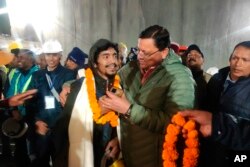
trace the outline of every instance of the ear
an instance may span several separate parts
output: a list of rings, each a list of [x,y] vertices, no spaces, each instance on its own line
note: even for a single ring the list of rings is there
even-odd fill
[[[94,68],[97,68],[97,64],[95,62],[94,64]]]
[[[165,48],[165,49],[161,51],[162,55],[162,59],[165,59],[169,53],[169,48]]]

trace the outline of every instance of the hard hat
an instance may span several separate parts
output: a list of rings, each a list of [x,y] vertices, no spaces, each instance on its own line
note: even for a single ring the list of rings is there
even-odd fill
[[[8,48],[10,51],[14,49],[22,49],[23,47],[23,46],[20,42],[14,41],[10,43],[8,47]]]
[[[4,65],[8,64],[13,60],[14,56],[14,55],[5,51],[0,51],[0,65]]]
[[[44,46],[42,48],[43,53],[58,53],[63,51],[62,48],[61,44],[56,40],[50,40],[46,42],[42,45]]]

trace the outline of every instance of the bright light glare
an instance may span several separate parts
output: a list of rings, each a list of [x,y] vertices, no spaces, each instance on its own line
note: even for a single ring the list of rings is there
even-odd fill
[[[7,13],[7,11],[8,13],[7,8],[1,8],[0,11],[0,15],[3,14]]]
[[[22,28],[29,24],[33,25],[33,26],[36,30],[37,31],[48,31],[53,27],[56,22],[57,14],[57,0],[6,0],[7,2],[7,6],[11,24],[12,24],[20,28]]]

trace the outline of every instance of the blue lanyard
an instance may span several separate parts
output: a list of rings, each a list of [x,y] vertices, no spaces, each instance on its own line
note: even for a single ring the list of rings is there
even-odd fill
[[[54,87],[55,81],[57,77],[57,76],[56,74],[53,78],[48,74],[46,72],[46,76],[49,86],[50,90]],[[52,78],[52,79],[51,80],[51,78]]]

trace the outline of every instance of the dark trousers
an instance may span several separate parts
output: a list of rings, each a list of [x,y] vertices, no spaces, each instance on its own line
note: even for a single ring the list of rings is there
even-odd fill
[[[51,158],[53,162],[54,158],[55,152],[53,141],[52,143],[52,137],[50,132],[49,131],[46,135],[42,135],[36,134],[35,143],[35,148],[36,158],[35,162],[33,162],[32,166],[37,167],[50,167],[50,158]]]
[[[15,145],[14,157],[15,161],[17,167],[29,167],[30,165],[30,161],[28,153],[28,148],[26,135],[25,135],[20,138],[16,139],[14,139]]]
[[[10,141],[9,137],[5,136],[2,132],[1,128],[4,121],[8,118],[9,118],[9,115],[5,113],[8,113],[4,111],[6,110],[0,110],[0,136],[2,143],[2,156],[7,157],[5,158],[10,158],[11,156],[11,152]]]

